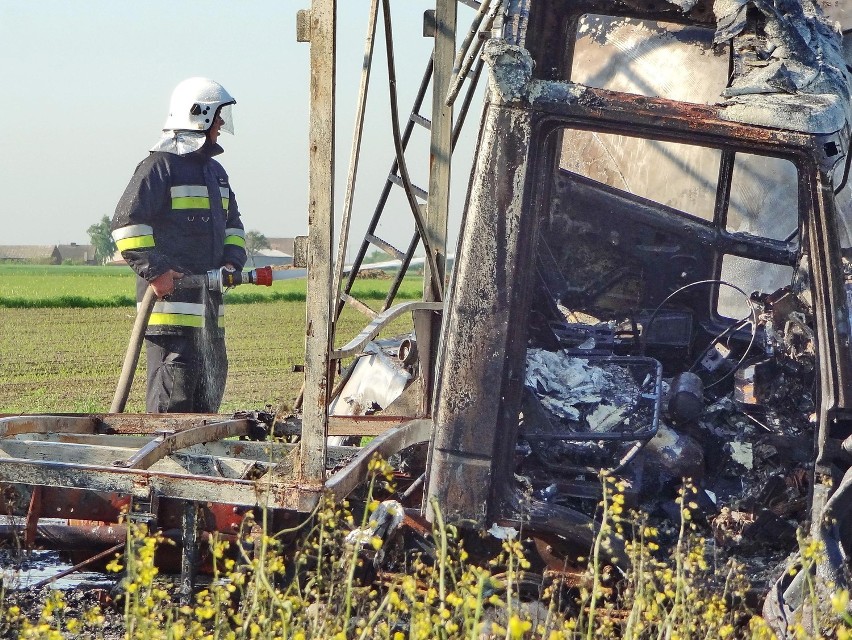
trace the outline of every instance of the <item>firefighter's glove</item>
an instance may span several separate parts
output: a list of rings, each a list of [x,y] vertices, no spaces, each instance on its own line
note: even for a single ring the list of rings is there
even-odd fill
[[[168,271],[150,281],[150,285],[154,291],[158,298],[163,298],[169,295],[173,292],[175,287],[174,280],[182,278],[184,274],[170,269]]]

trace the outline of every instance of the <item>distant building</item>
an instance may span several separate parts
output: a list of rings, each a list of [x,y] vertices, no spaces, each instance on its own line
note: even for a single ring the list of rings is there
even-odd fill
[[[55,265],[66,263],[96,265],[94,245],[81,245],[72,243],[65,245],[0,245],[0,262],[15,262],[33,264],[51,264]]]
[[[0,262],[16,262],[34,264],[61,264],[61,255],[56,245],[0,245]]]
[[[291,265],[293,261],[292,255],[279,250],[269,249],[263,249],[256,252],[254,256],[249,258],[246,267],[249,268],[258,268],[268,266],[282,266]]]
[[[294,245],[295,239],[291,237],[289,238],[278,238],[266,237],[269,244],[269,249],[282,252],[292,257],[294,253]]]
[[[92,265],[96,264],[95,249],[93,245],[89,244],[83,244],[72,243],[65,245],[57,245],[57,249],[59,253],[61,263],[86,264]]]

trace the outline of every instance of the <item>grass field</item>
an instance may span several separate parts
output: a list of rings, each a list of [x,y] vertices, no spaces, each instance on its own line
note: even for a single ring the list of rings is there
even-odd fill
[[[45,308],[132,307],[135,303],[135,274],[127,267],[57,266],[0,264],[0,308]],[[271,287],[243,286],[227,293],[227,299],[232,305],[268,301],[305,301],[306,283],[304,278],[275,281]],[[352,294],[361,299],[372,300],[383,300],[387,292],[390,280],[363,279],[355,281]],[[397,295],[397,299],[416,299],[420,297],[421,281],[418,277],[410,277],[405,279]]]
[[[106,267],[35,266],[0,265],[0,413],[75,412],[105,412],[109,408],[134,320],[133,275],[128,268]],[[293,372],[294,365],[304,362],[305,280],[278,281],[270,288],[252,287],[252,293],[258,292],[261,301],[250,302],[237,297],[238,291],[226,294],[226,331],[230,368],[222,411],[260,409],[267,405],[292,404],[299,391],[304,374]],[[367,317],[349,310],[341,318],[337,341],[339,345],[357,334],[369,322]],[[126,408],[128,412],[144,411],[144,351]],[[383,298],[389,280],[368,280],[357,282],[359,296],[369,299]],[[414,277],[404,284],[403,293],[410,298],[418,294],[420,282]],[[391,334],[410,331],[410,322],[402,320],[392,325]],[[294,300],[276,299],[273,294],[292,295]],[[74,295],[74,299],[63,305],[62,298]],[[114,307],[116,298],[124,302]]]

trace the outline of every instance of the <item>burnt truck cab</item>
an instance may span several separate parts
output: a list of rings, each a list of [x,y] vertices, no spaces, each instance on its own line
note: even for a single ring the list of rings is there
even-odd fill
[[[632,471],[664,430],[669,440],[710,428],[708,414],[726,412],[733,431],[715,430],[714,439],[748,445],[748,460],[736,458],[744,476],[759,465],[758,443],[772,442],[773,455],[795,450],[808,474],[808,508],[792,516],[826,544],[829,561],[824,568],[839,585],[852,539],[848,506],[852,495],[852,392],[849,310],[844,260],[849,247],[849,80],[840,49],[840,36],[812,5],[793,3],[784,17],[762,2],[739,3],[727,14],[724,3],[679,5],[653,2],[539,2],[511,3],[501,36],[484,45],[490,83],[443,325],[433,416],[435,427],[428,470],[427,506],[435,498],[447,520],[487,528],[491,523],[518,524],[588,545],[593,535],[592,516],[570,500],[592,496],[593,470],[608,467],[641,483]],[[670,456],[675,473],[691,471],[709,480],[721,463],[700,447],[683,446]],[[610,398],[599,384],[592,396],[570,393],[590,377],[610,382]],[[657,55],[649,75],[629,65]],[[722,86],[706,87],[720,63]],[[719,508],[731,496],[718,490]]]

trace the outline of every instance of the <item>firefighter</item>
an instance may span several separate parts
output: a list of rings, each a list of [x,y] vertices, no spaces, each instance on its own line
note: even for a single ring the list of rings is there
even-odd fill
[[[226,171],[214,157],[224,152],[217,142],[221,130],[233,134],[231,110],[236,101],[220,84],[205,78],[190,78],[176,85],[161,138],[137,168],[117,206],[112,222],[112,235],[125,260],[137,274],[137,300],[141,301],[147,287],[152,287],[157,297],[146,332],[147,374],[146,411],[154,413],[177,412],[217,412],[222,399],[228,367],[224,336],[222,294],[202,288],[175,289],[175,282],[184,275],[203,274],[215,268],[242,269],[246,260],[244,229]]]

